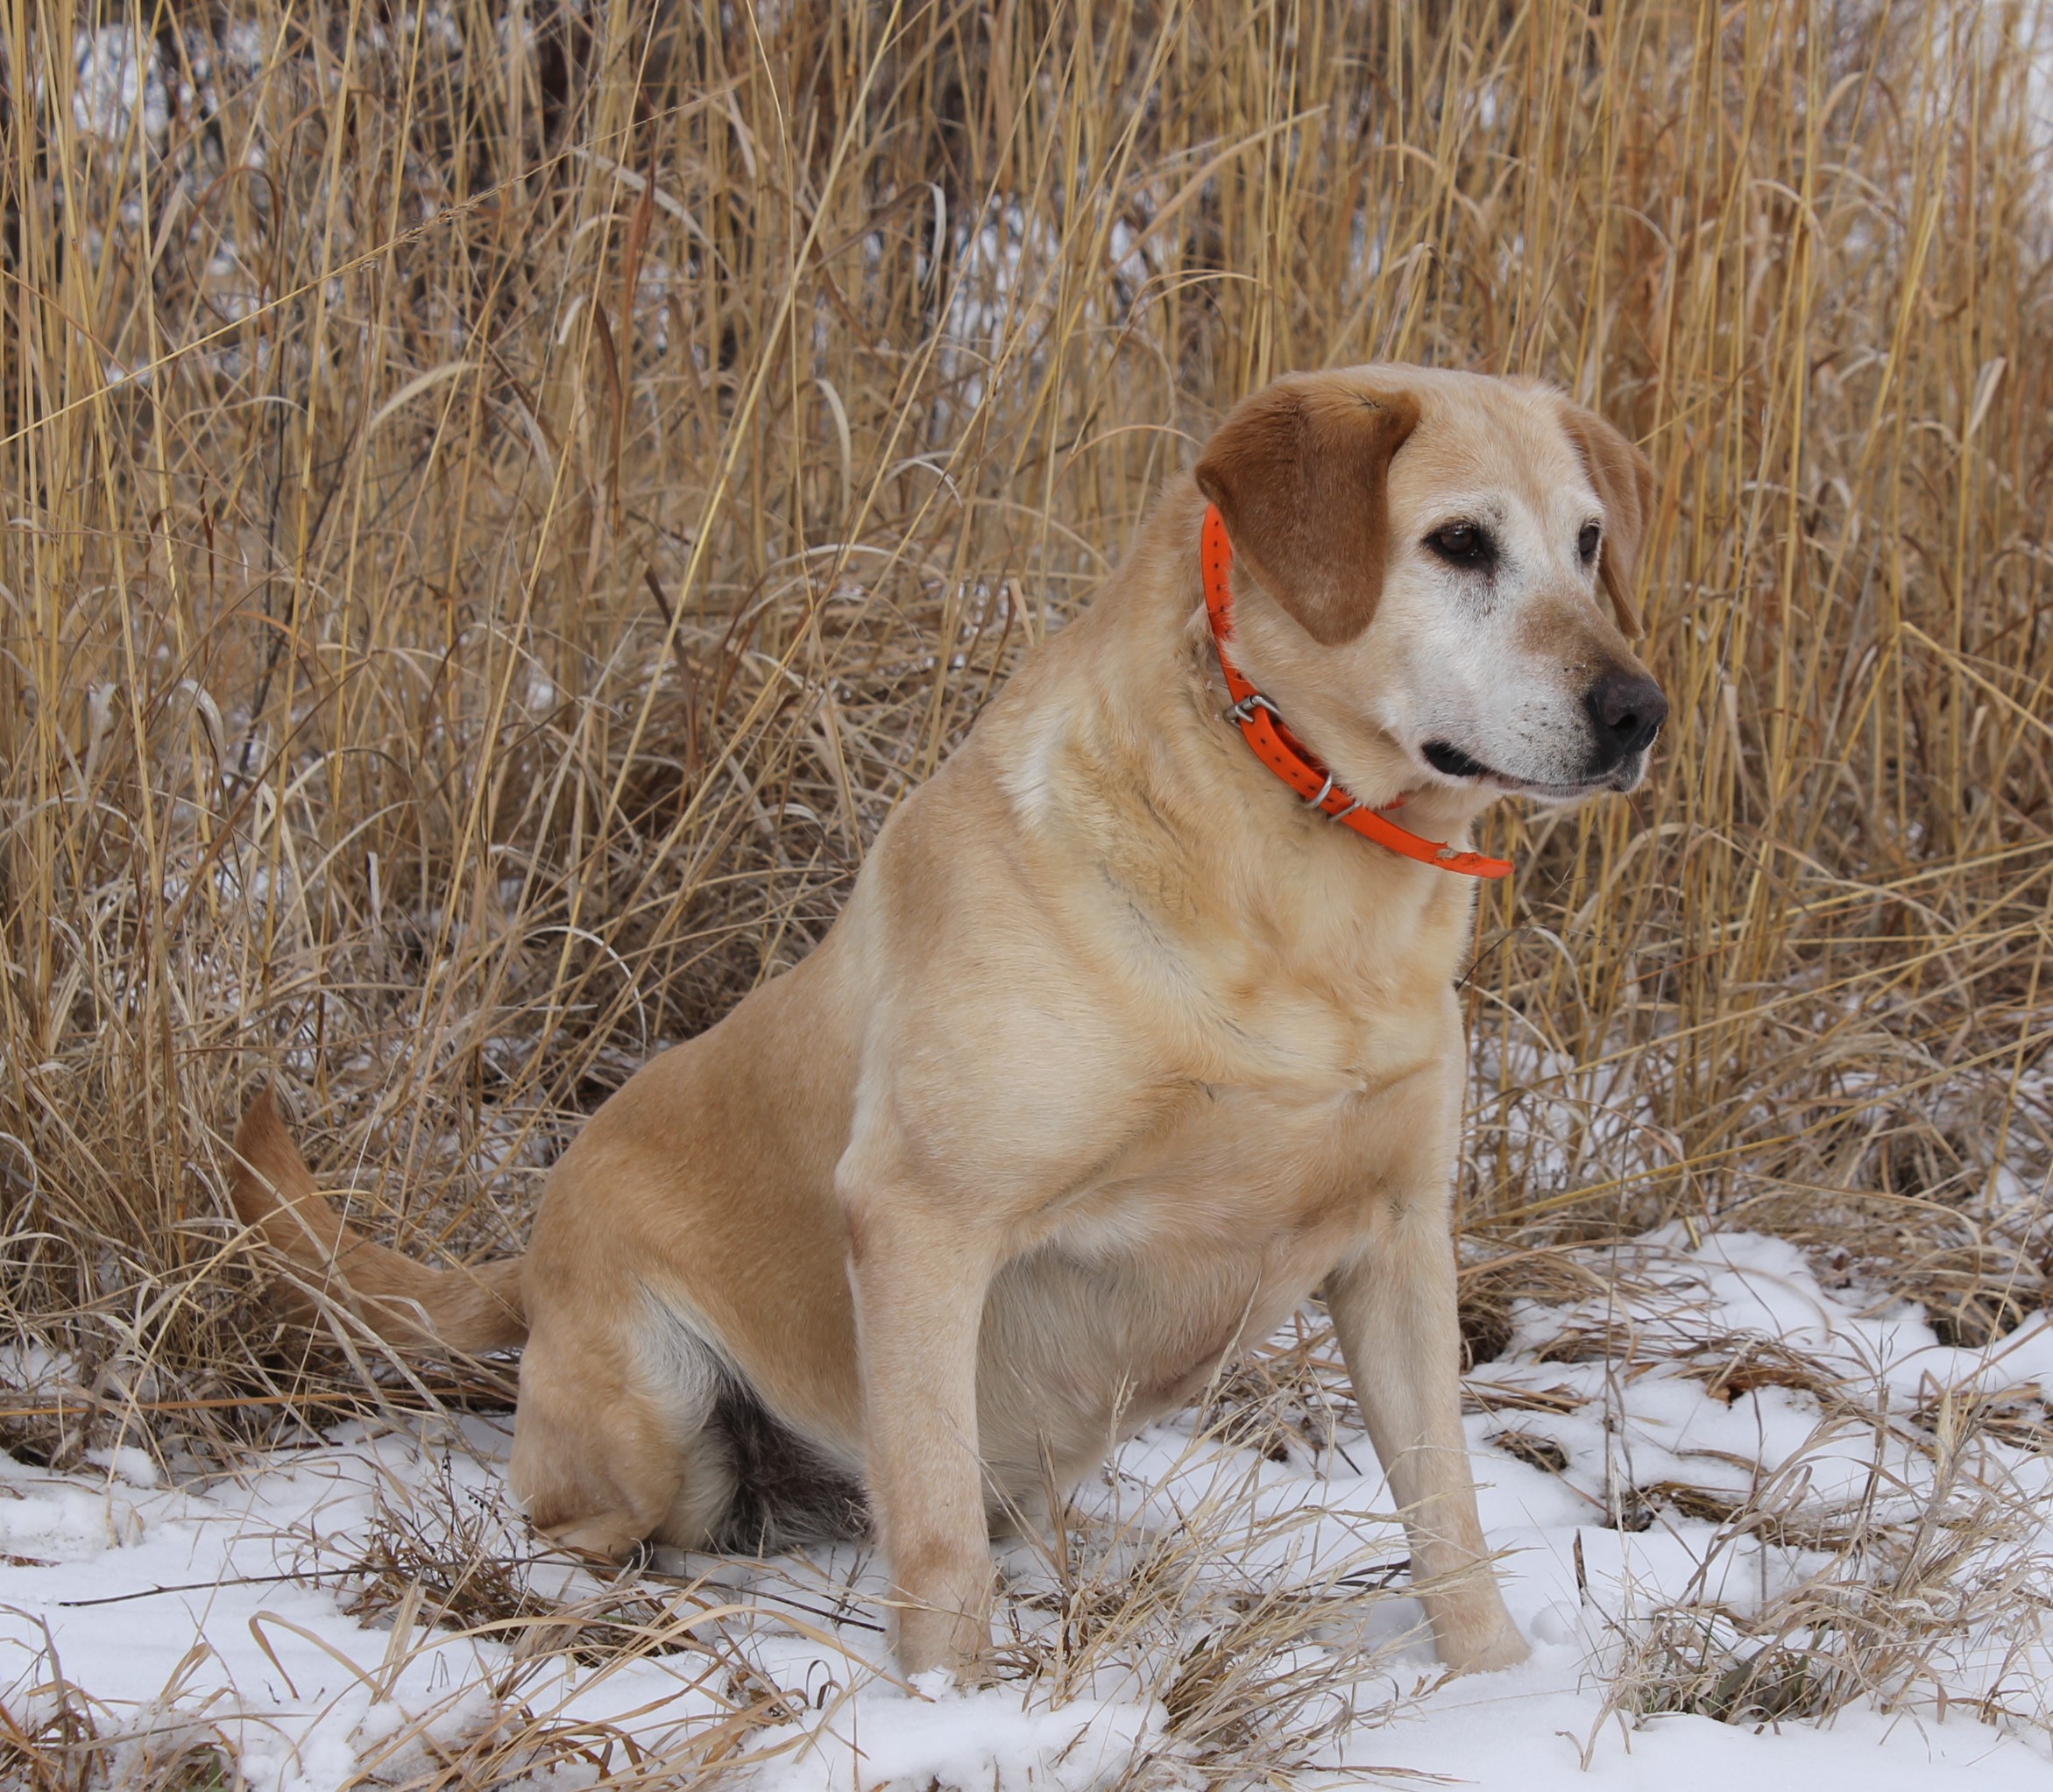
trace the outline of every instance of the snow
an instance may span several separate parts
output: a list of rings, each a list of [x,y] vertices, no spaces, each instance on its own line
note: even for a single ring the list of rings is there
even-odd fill
[[[506,1420],[473,1416],[406,1430],[354,1423],[224,1475],[178,1475],[128,1445],[62,1475],[0,1456],[0,1703],[18,1724],[47,1717],[59,1673],[135,1749],[199,1737],[227,1749],[258,1792],[325,1792],[365,1774],[402,1781],[443,1756],[468,1756],[477,1780],[579,1786],[640,1750],[687,1770],[726,1761],[773,1792],[889,1788],[1054,1788],[1217,1782],[1201,1712],[1207,1685],[1238,1730],[1235,1755],[1309,1787],[1391,1774],[1487,1787],[1837,1788],[2042,1786],[2048,1773],[2049,1458],[1965,1423],[1979,1399],[2042,1418],[2053,1370],[2053,1327],[2039,1318],[1984,1352],[1943,1348],[1915,1310],[1864,1314],[1852,1293],[1825,1289],[1788,1242],[1673,1229],[1583,1256],[1588,1299],[1518,1311],[1511,1350],[1471,1376],[1469,1429],[1486,1526],[1533,1659],[1501,1674],[1443,1681],[1401,1583],[1402,1539],[1327,1337],[1311,1321],[1285,1333],[1215,1410],[1273,1420],[1262,1437],[1193,1413],[1132,1440],[1078,1497],[1067,1548],[1033,1540],[1002,1544],[1000,1642],[1037,1670],[980,1689],[898,1680],[882,1651],[880,1567],[855,1545],[762,1563],[670,1555],[611,1586],[540,1552],[502,1496]],[[1631,1694],[1664,1615],[1686,1604],[1743,1647],[1759,1615],[1823,1584],[1851,1614],[1856,1583],[1920,1605],[1930,1639],[1919,1664],[1829,1717],[1722,1722]],[[505,1585],[437,1628],[435,1559]],[[1719,1522],[1663,1488],[1695,1490],[1785,1526]],[[1855,1633],[1851,1616],[1799,1633],[1826,1651]],[[528,1747],[542,1729],[578,1735],[584,1756]],[[1492,1441],[1559,1448],[1558,1475]],[[1825,1533],[1860,1519],[1870,1541],[1821,1548]]]

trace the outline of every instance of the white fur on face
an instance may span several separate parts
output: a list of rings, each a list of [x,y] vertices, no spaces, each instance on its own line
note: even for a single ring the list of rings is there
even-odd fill
[[[1603,506],[1548,393],[1467,375],[1412,372],[1426,414],[1391,461],[1388,481],[1389,534],[1384,585],[1368,628],[1352,641],[1321,654],[1316,674],[1280,617],[1250,618],[1249,650],[1273,669],[1287,715],[1300,705],[1331,747],[1335,769],[1352,773],[1364,726],[1404,756],[1410,787],[1514,791],[1555,802],[1638,785],[1646,768],[1644,748],[1621,758],[1601,740],[1589,700],[1604,676],[1646,678],[1622,635],[1597,574],[1598,556],[1581,552],[1585,528],[1605,523]],[[1455,525],[1470,525],[1488,544],[1487,565],[1453,565],[1428,540]]]
[[[1365,711],[1428,775],[1438,775],[1425,749],[1448,747],[1488,769],[1497,783],[1541,796],[1573,796],[1597,787],[1630,788],[1643,772],[1645,754],[1604,768],[1585,698],[1592,685],[1624,657],[1592,559],[1582,561],[1578,542],[1586,525],[1603,521],[1603,506],[1586,479],[1577,477],[1547,492],[1537,503],[1513,487],[1477,482],[1393,509],[1391,552],[1378,613],[1360,644],[1375,662]],[[1427,537],[1456,524],[1474,527],[1489,544],[1486,566],[1452,565],[1427,544]]]
[[[1592,706],[1606,677],[1658,705],[1660,695],[1624,638],[1598,574],[1605,508],[1550,390],[1448,371],[1372,367],[1357,370],[1371,390],[1398,384],[1420,400],[1420,421],[1391,457],[1387,475],[1387,543],[1382,587],[1366,628],[1338,647],[1320,647],[1274,603],[1252,602],[1235,608],[1236,651],[1243,669],[1349,790],[1368,797],[1436,790],[1483,799],[1511,791],[1556,803],[1638,785],[1646,769],[1644,746],[1619,757],[1618,733],[1601,730]],[[1490,543],[1488,565],[1453,565],[1428,540],[1457,523],[1473,526]],[[1598,524],[1597,554],[1582,554],[1583,530]]]

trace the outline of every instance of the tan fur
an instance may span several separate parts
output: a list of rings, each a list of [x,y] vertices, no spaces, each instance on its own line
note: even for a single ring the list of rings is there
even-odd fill
[[[527,1333],[511,1478],[537,1526],[570,1545],[618,1555],[641,1539],[695,1546],[718,1538],[741,1473],[721,1433],[719,1387],[741,1386],[826,1468],[860,1477],[894,1570],[902,1665],[972,1668],[987,1647],[993,1513],[1037,1509],[1048,1461],[1064,1483],[1092,1472],[1115,1438],[1172,1409],[1322,1290],[1378,1456],[1405,1511],[1418,1574],[1441,1659],[1462,1669],[1504,1665],[1526,1653],[1487,1568],[1458,1409],[1455,1267],[1448,1228],[1464,1061],[1455,984],[1471,931],[1473,883],[1391,854],[1312,814],[1256,760],[1229,723],[1203,615],[1197,550],[1203,499],[1188,476],[1171,485],[1127,563],[989,705],[966,743],[884,827],[828,939],[704,1034],[653,1059],[596,1115],[556,1167],[520,1271],[431,1272],[362,1240],[322,1201],[266,1101],[244,1121],[237,1211],[397,1341],[482,1349]],[[1297,379],[1237,411],[1206,464],[1236,540],[1236,655],[1303,737],[1374,805],[1406,794],[1405,825],[1458,842],[1499,788],[1426,769],[1414,719],[1419,641],[1443,599],[1547,616],[1546,643],[1498,666],[1482,719],[1542,691],[1563,740],[1585,677],[1636,667],[1572,542],[1591,505],[1584,428],[1556,394],[1507,382],[1380,366]],[[1471,591],[1420,547],[1455,498],[1497,508],[1525,569]],[[1627,568],[1646,511],[1616,522]],[[1290,463],[1309,443],[1327,461],[1315,477]]]
[[[1646,632],[1631,592],[1638,556],[1651,520],[1655,485],[1654,470],[1643,452],[1597,414],[1577,404],[1561,403],[1562,423],[1582,455],[1607,513],[1607,536],[1600,562],[1600,574],[1606,591],[1616,608],[1622,633],[1629,639],[1638,639]]]
[[[522,1343],[527,1335],[520,1293],[520,1259],[440,1273],[362,1236],[322,1193],[265,1090],[251,1101],[233,1142],[238,1166],[230,1191],[237,1210],[283,1257],[315,1270],[321,1289],[358,1314],[375,1332],[403,1343],[477,1355]],[[304,1323],[317,1317],[317,1305],[308,1294],[288,1285],[273,1295],[288,1315]]]

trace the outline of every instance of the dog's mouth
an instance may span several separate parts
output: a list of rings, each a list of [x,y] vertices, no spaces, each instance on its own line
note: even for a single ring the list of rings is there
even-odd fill
[[[1427,743],[1421,748],[1422,755],[1434,769],[1447,776],[1458,779],[1481,779],[1493,776],[1490,768],[1467,753],[1446,741],[1434,740]]]
[[[1507,793],[1522,795],[1549,802],[1568,802],[1606,790],[1627,791],[1638,783],[1644,762],[1644,753],[1629,754],[1625,761],[1600,774],[1582,780],[1561,783],[1526,779],[1497,770],[1448,741],[1433,740],[1419,749],[1426,764],[1444,777],[1466,783],[1490,784]]]

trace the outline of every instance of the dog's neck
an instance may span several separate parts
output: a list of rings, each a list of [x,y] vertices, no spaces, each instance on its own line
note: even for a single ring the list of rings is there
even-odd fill
[[[1357,743],[1353,756],[1356,767],[1342,788],[1366,808],[1389,812],[1408,830],[1440,840],[1465,843],[1470,828],[1498,797],[1493,790],[1453,787],[1421,777],[1401,746],[1380,733],[1367,743]],[[1231,713],[1232,701],[1207,628],[1192,655],[1192,684],[1200,691],[1199,707],[1247,750],[1247,745]],[[1302,736],[1302,724],[1293,729]]]
[[[992,756],[993,781],[1027,832],[1096,856],[1109,880],[1150,909],[1150,866],[1172,842],[1211,925],[1299,942],[1311,961],[1366,950],[1363,917],[1414,917],[1403,932],[1416,969],[1455,975],[1468,940],[1476,880],[1411,860],[1315,814],[1257,758],[1225,712],[1229,704],[1205,615],[1197,544],[1202,508],[1193,488],[1169,492],[1149,521],[1142,550],[1104,584],[1086,610],[1024,666],[977,727],[979,750]],[[1466,846],[1468,828],[1492,793],[1423,788],[1402,748],[1373,733],[1353,742],[1346,781],[1354,796],[1379,806],[1405,799],[1393,819],[1431,839]],[[1163,916],[1165,932],[1181,931],[1183,917]],[[1315,752],[1325,743],[1309,728],[1304,744]],[[1379,922],[1374,937],[1398,938]]]

